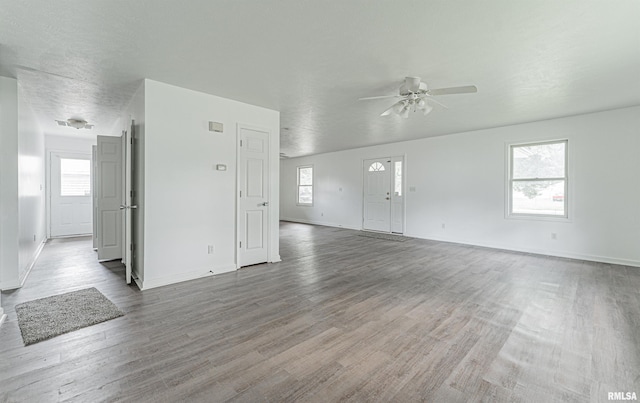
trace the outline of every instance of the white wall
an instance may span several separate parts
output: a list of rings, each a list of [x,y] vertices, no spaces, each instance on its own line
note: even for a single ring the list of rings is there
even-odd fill
[[[406,155],[406,217],[405,234],[409,236],[598,261],[640,266],[640,187],[637,182],[640,169],[640,106],[578,116],[477,131],[325,154],[281,161],[281,218],[287,220],[361,229],[362,209],[362,159],[399,155]],[[506,145],[511,142],[539,141],[560,138],[569,138],[569,222],[514,219],[505,219],[506,163]],[[296,180],[296,166],[314,164],[316,184],[314,207],[302,207],[295,204]],[[551,233],[557,233],[557,239],[551,239]]]
[[[17,80],[0,76],[0,221],[0,289],[14,288],[19,286],[19,252],[18,241],[19,225],[18,202],[18,87]]]
[[[271,239],[269,261],[279,261],[278,229],[279,135],[279,112],[238,102],[145,79],[144,110],[145,114],[144,177],[145,208],[144,215],[144,274],[143,289],[204,276],[236,269],[235,245],[236,195],[236,126],[241,123],[264,128],[271,133],[270,153],[272,189],[269,202],[273,208],[270,215]],[[209,120],[224,123],[224,133],[209,132],[208,127]],[[227,171],[215,171],[215,164],[227,164]],[[216,253],[209,255],[206,248],[211,243]]]
[[[78,153],[91,155],[92,151],[92,146],[97,144],[97,142],[95,134],[85,135],[86,131],[79,131],[78,136],[74,137],[47,134],[45,137],[45,145],[47,152],[54,151],[62,151],[72,153]]]
[[[0,151],[1,155],[0,166],[0,210],[1,220],[0,239],[0,289],[9,289],[21,287],[45,240],[44,185],[44,137],[28,104],[23,101],[17,80],[10,78],[0,77]]]
[[[46,241],[45,188],[45,144],[44,135],[38,124],[35,116],[30,106],[24,100],[20,90],[17,95],[19,99],[18,108],[18,177],[19,231],[19,278],[22,284],[35,261]]]

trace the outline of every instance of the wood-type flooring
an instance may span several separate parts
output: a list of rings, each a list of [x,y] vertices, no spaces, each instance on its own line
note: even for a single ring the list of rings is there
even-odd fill
[[[400,242],[360,237],[357,231],[292,223],[281,223],[281,263],[252,266],[235,272],[144,291],[124,284],[124,269],[119,263],[98,264],[89,237],[49,241],[22,289],[3,292],[2,303],[9,317],[0,329],[0,402],[115,401],[152,402],[333,402],[342,401],[375,402],[469,402],[605,402],[609,392],[640,392],[640,268],[581,261],[417,239]],[[24,347],[13,307],[20,302],[94,286],[125,312],[126,316]]]

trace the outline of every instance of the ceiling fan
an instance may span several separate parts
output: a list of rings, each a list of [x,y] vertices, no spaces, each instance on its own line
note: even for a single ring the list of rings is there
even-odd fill
[[[393,95],[379,96],[359,98],[359,100],[370,100],[390,98],[402,98],[379,116],[386,116],[395,113],[404,118],[408,118],[410,111],[422,111],[424,115],[428,114],[433,108],[431,102],[446,108],[448,107],[432,98],[435,96],[455,94],[476,93],[477,89],[474,85],[468,86],[453,87],[434,89],[428,89],[427,85],[418,77],[406,77],[403,84],[399,89],[399,95]]]

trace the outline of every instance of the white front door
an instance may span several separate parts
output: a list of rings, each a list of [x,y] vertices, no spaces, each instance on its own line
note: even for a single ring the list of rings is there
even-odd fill
[[[268,258],[269,208],[268,204],[269,196],[269,132],[238,126],[239,134],[238,183],[239,187],[238,242],[238,267],[267,262]]]
[[[50,225],[50,232],[52,237],[57,237],[77,235],[89,235],[93,232],[92,217],[91,174],[91,155],[52,152],[50,156],[50,181],[51,187],[50,210],[51,214]]]
[[[364,160],[364,182],[363,229],[377,231],[390,232],[391,228],[391,174],[391,158],[379,158],[379,159]]]
[[[99,260],[108,260],[121,259],[123,246],[122,233],[122,211],[120,207],[123,202],[123,190],[122,181],[123,177],[122,162],[122,143],[121,137],[97,136],[97,162],[96,187],[98,207],[97,212],[97,243]]]

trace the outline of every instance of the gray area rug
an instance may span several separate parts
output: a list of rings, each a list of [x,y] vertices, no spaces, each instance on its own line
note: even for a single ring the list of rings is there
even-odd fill
[[[391,234],[381,233],[370,232],[362,231],[359,235],[359,236],[372,238],[381,239],[399,242],[404,242],[411,238],[409,238],[404,236]]]
[[[89,288],[81,290],[18,304],[15,308],[19,325],[25,345],[29,345],[69,332],[125,315],[114,304],[95,288]]]

